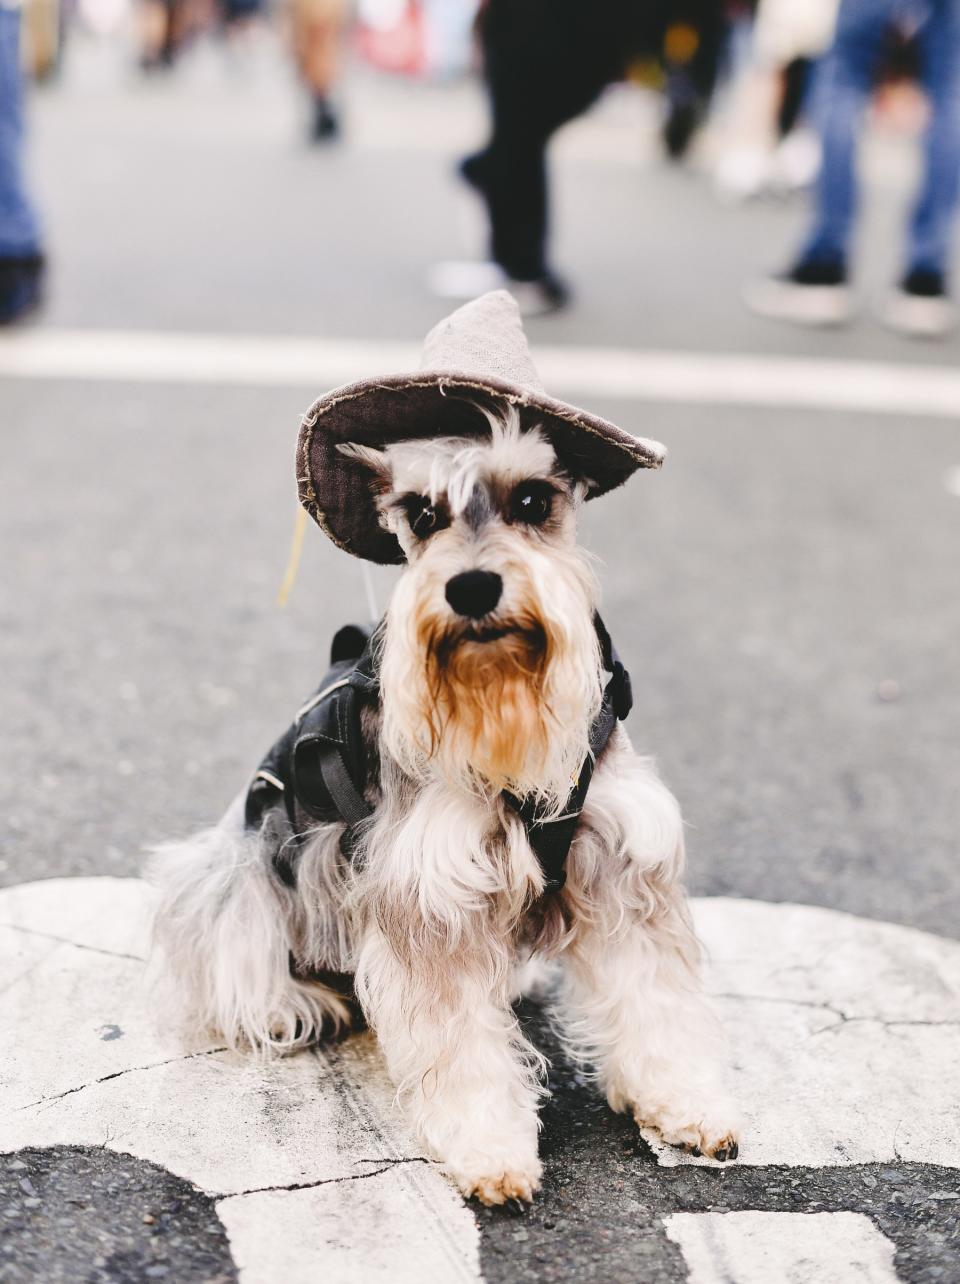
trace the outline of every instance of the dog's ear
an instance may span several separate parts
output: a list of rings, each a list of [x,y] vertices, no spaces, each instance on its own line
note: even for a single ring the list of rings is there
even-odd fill
[[[358,463],[371,472],[377,489],[381,491],[389,489],[391,478],[391,469],[385,452],[361,443],[346,442],[337,444],[336,450],[347,458]]]
[[[346,442],[337,444],[336,450],[348,460],[358,465],[358,472],[369,474],[369,487],[373,502],[373,514],[382,528],[396,534],[397,518],[391,512],[389,503],[393,485],[391,464],[385,452],[361,443]],[[361,494],[358,498],[358,509],[362,512],[365,508]]]

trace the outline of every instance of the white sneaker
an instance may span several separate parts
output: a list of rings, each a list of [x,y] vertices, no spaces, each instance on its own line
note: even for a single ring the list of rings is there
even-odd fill
[[[471,300],[491,290],[505,287],[509,280],[501,267],[493,261],[459,260],[449,260],[435,263],[428,272],[428,287],[432,293],[441,298],[461,300]]]
[[[882,301],[878,310],[881,322],[900,333],[914,338],[943,338],[955,328],[957,321],[956,308],[947,295],[942,273],[915,270],[908,274],[899,287]]]
[[[784,276],[772,276],[748,283],[742,290],[743,301],[755,313],[764,317],[817,327],[830,327],[844,325],[855,313],[852,293],[841,273],[830,273],[807,269],[801,266]]]
[[[515,297],[522,317],[531,317],[549,314],[563,308],[569,300],[569,294],[565,286],[550,274],[536,281],[517,281],[509,277],[498,264],[488,261],[455,260],[439,262],[430,269],[428,276],[428,288],[437,296],[449,299],[470,300],[494,289],[506,289]]]

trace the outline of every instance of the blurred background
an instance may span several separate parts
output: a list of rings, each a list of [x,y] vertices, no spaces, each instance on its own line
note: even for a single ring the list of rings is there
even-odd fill
[[[4,770],[0,775],[0,882],[76,873],[136,873],[141,845],[215,818],[324,670],[333,629],[370,609],[361,567],[311,529],[290,602],[277,606],[295,512],[293,449],[299,413],[330,385],[413,365],[424,332],[460,300],[500,284],[516,293],[548,387],[670,447],[668,465],[585,510],[584,537],[603,562],[604,611],[638,691],[630,733],[658,761],[688,814],[694,891],[819,903],[955,934],[960,917],[958,886],[960,391],[951,286],[960,148],[960,16],[953,0],[636,0],[488,0],[285,0],[0,0],[0,430],[2,434],[0,652]],[[373,571],[376,607],[385,605],[391,574]]]

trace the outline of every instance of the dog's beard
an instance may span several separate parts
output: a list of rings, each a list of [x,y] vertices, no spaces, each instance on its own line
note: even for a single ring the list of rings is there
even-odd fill
[[[541,622],[527,619],[505,630],[442,630],[434,637],[428,624],[423,638],[428,702],[423,715],[432,757],[449,746],[456,759],[469,764],[493,789],[520,788],[544,777],[548,755],[550,731],[558,731],[545,691],[549,659],[549,638]]]
[[[563,811],[574,779],[589,751],[588,732],[600,700],[599,659],[591,612],[582,603],[555,618],[533,609],[487,626],[468,625],[435,612],[402,592],[391,607],[382,670],[384,698],[384,736],[388,750],[404,769],[417,774],[432,764],[454,783],[492,793],[506,789],[521,797],[533,796],[545,816]]]

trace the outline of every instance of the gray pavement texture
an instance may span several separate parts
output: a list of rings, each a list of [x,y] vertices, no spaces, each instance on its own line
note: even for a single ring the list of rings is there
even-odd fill
[[[960,747],[960,503],[942,484],[960,457],[955,423],[852,415],[607,403],[593,408],[670,446],[669,465],[586,510],[583,537],[603,562],[604,613],[635,680],[634,742],[657,757],[689,820],[690,886],[697,892],[808,902],[957,935]],[[88,873],[137,874],[142,846],[215,819],[323,671],[334,627],[366,615],[359,566],[311,531],[294,598],[283,611],[274,605],[295,513],[292,455],[301,391],[97,383],[8,381],[0,387],[4,463],[0,482],[0,594],[0,883]],[[276,77],[256,92],[204,72],[146,85],[87,74],[80,67],[34,102],[34,170],[50,230],[51,302],[39,324],[415,339],[441,314],[423,282],[433,260],[465,252],[452,159],[474,142],[481,118],[475,89],[419,90],[360,78],[347,95],[357,145],[319,156],[297,145],[294,100]],[[662,1211],[692,1208],[860,1209],[894,1241],[902,1280],[957,1281],[956,1175],[913,1165],[835,1170],[660,1170],[635,1135],[557,1055],[544,1119],[545,1195],[526,1217],[480,1212],[487,1280],[668,1281],[685,1277],[680,1255],[658,1225]],[[956,363],[960,345],[910,346],[868,321],[832,336],[784,331],[743,314],[736,297],[743,276],[783,261],[801,220],[801,205],[716,206],[698,174],[669,170],[639,150],[635,167],[592,147],[604,130],[588,123],[557,158],[557,259],[579,290],[573,311],[532,325],[533,340]],[[148,1262],[178,1281],[234,1278],[228,1248],[208,1203],[166,1173],[107,1152],[43,1152],[4,1161],[4,1281],[149,1279]],[[862,244],[864,297],[896,273],[895,236],[907,186],[899,167],[874,188]],[[397,145],[396,128],[410,115],[409,139]],[[375,573],[382,601],[391,575]]]
[[[78,1284],[143,1284],[147,1281],[166,1281],[170,1284],[227,1284],[237,1278],[224,1231],[215,1212],[212,1199],[157,1166],[106,1150],[56,1146],[0,1156],[0,1280],[5,1284]]]
[[[656,755],[687,816],[694,891],[811,902],[955,935],[960,918],[956,857],[960,646],[960,604],[955,591],[960,505],[940,483],[959,451],[952,424],[782,412],[637,407],[610,403],[596,409],[668,442],[671,454],[663,473],[644,475],[584,513],[584,539],[602,560],[605,617],[635,678],[636,706],[629,726],[637,746]],[[17,557],[3,566],[2,628],[6,751],[20,768],[0,778],[3,879],[11,883],[55,873],[137,873],[142,845],[215,819],[325,670],[329,638],[341,622],[366,616],[360,567],[311,529],[301,575],[288,608],[275,606],[294,515],[292,451],[302,394],[249,390],[20,383],[6,386],[9,467],[0,483],[0,530]],[[881,700],[884,682],[897,683],[899,699]]]
[[[867,1165],[819,1169],[725,1165],[719,1168],[660,1168],[630,1120],[610,1113],[578,1072],[569,1066],[536,1009],[523,1005],[536,1043],[551,1055],[550,1097],[543,1109],[541,1147],[545,1168],[543,1192],[535,1204],[522,1215],[508,1209],[480,1209],[482,1271],[487,1284],[558,1284],[573,1279],[599,1284],[672,1284],[688,1278],[680,1251],[665,1235],[662,1218],[675,1212],[730,1212],[759,1209],[798,1213],[852,1211],[865,1214],[895,1245],[895,1270],[904,1284],[955,1281],[960,1277],[960,1222],[956,1171],[929,1164]]]

